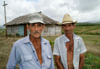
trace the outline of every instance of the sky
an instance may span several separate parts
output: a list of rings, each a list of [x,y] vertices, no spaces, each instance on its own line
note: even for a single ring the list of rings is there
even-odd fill
[[[16,18],[20,16],[22,16],[28,14],[37,12],[41,11],[42,13],[55,20],[61,23],[64,15],[67,13],[73,18],[73,21],[76,21],[78,18],[78,22],[100,22],[100,0],[5,0],[5,3],[7,4],[6,7],[6,14],[7,22],[11,21]],[[3,7],[4,1],[4,0],[0,0],[0,25],[4,25],[5,24],[4,9],[4,5]]]

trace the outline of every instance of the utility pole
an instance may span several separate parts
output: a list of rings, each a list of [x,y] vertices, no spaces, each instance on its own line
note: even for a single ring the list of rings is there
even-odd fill
[[[3,4],[4,8],[5,20],[6,32],[6,39],[7,37],[7,26],[6,15],[6,7],[7,3],[6,5],[4,0],[4,6]]]

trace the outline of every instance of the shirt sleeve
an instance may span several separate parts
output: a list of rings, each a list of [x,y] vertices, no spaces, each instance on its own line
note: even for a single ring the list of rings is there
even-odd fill
[[[83,41],[83,40],[82,38],[81,42],[80,46],[81,44],[80,49],[80,54],[85,53],[87,50]]]
[[[58,47],[57,41],[56,39],[54,43],[54,47],[53,54],[56,55],[60,55]]]
[[[16,69],[16,65],[19,63],[20,59],[20,57],[15,44],[14,44],[11,51],[7,65],[6,69]]]

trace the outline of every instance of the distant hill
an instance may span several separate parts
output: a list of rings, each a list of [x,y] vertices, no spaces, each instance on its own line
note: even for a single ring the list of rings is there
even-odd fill
[[[100,25],[100,22],[77,22],[83,24],[85,23],[86,24],[98,24],[99,23]]]
[[[100,22],[92,22],[94,23],[88,22],[80,22],[76,23],[76,26],[100,26]]]
[[[0,29],[6,28],[5,27],[5,26],[0,25]]]
[[[74,33],[77,34],[85,34],[96,35],[100,35],[100,24],[83,24],[85,23],[77,25],[76,26],[74,30]]]

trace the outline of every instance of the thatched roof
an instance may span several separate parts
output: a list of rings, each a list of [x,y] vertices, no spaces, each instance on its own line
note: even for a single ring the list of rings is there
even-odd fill
[[[29,14],[23,16],[20,16],[7,23],[7,25],[13,25],[26,24],[28,23],[28,19],[31,14],[35,14],[33,13]],[[43,19],[46,25],[47,24],[57,24],[57,21],[54,20],[45,15],[40,12],[34,12],[37,13],[41,15],[42,15]]]

